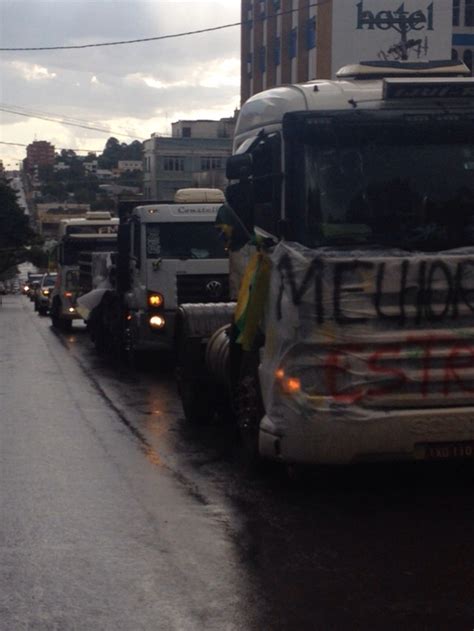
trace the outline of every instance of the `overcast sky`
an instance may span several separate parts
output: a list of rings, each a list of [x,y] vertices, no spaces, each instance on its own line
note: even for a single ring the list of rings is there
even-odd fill
[[[0,111],[0,141],[27,144],[35,140],[49,140],[58,148],[101,150],[110,134],[125,142],[147,139],[152,133],[171,134],[171,122],[181,119],[209,118],[216,119],[231,115],[239,104],[240,82],[240,28],[233,27],[219,31],[161,41],[74,50],[0,52],[0,108],[74,120],[82,124],[109,128],[111,133],[103,133]],[[0,0],[0,43],[1,48],[80,45],[160,36],[234,23],[240,21],[240,0],[203,1],[153,0]],[[13,168],[25,155],[25,148],[0,144],[0,157],[7,168]]]

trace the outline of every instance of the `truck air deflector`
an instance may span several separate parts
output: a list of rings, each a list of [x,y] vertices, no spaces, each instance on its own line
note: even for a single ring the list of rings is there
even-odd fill
[[[418,137],[420,142],[430,144],[444,137],[451,142],[470,142],[474,137],[474,109],[454,107],[448,111],[440,107],[439,110],[421,108],[380,110],[341,110],[313,112],[294,112],[286,114],[283,119],[283,135],[287,142],[307,142],[316,140],[329,144],[344,139],[348,141],[352,138],[351,144],[363,142],[368,129],[373,133],[377,130],[384,136],[397,130],[397,142],[403,138],[398,133],[414,142]]]
[[[418,99],[447,98],[469,98],[474,99],[474,79],[470,80],[455,78],[449,80],[436,78],[429,80],[423,79],[421,80],[411,79],[390,78],[383,81],[383,88],[382,97],[384,100],[395,99]]]

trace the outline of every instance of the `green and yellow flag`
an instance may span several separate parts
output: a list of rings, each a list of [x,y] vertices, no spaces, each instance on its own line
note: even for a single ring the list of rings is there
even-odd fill
[[[222,234],[227,246],[230,250],[235,251],[239,249],[249,241],[251,235],[248,234],[244,226],[235,212],[228,203],[224,203],[219,209],[216,217],[215,224],[216,228],[221,231]]]
[[[248,351],[252,350],[255,338],[261,321],[268,292],[270,279],[271,263],[268,255],[264,252],[258,251],[252,257],[246,269],[241,284],[236,309],[234,316],[234,323],[239,331],[237,342],[242,345],[243,350]]]

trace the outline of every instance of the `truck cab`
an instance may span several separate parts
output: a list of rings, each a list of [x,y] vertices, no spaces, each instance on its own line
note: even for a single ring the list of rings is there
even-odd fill
[[[53,327],[69,330],[73,321],[82,318],[77,309],[77,299],[90,289],[81,286],[79,275],[79,259],[82,253],[86,252],[90,253],[110,250],[116,247],[119,219],[111,216],[109,212],[97,211],[87,213],[85,217],[62,220],[60,224],[59,240],[56,250],[57,267],[58,273],[55,285],[50,297],[50,314]]]
[[[410,63],[365,62],[341,69],[335,81],[323,80],[277,87],[253,96],[242,106],[235,133],[233,156],[228,160],[227,175],[232,181],[233,207],[242,222],[256,234],[257,251],[250,283],[249,271],[242,273],[242,258],[249,260],[248,248],[232,252],[230,267],[241,279],[241,292],[229,335],[210,338],[206,352],[207,375],[225,374],[241,431],[258,455],[289,463],[343,464],[361,461],[472,457],[474,453],[474,329],[472,325],[474,277],[474,82],[464,64],[449,62]],[[182,314],[185,330],[195,330],[197,314],[186,308]],[[219,370],[224,342],[231,348],[227,372]],[[265,303],[260,306],[256,286],[265,287]],[[240,353],[232,353],[241,339]]]
[[[79,309],[88,323],[92,339],[98,350],[114,352],[131,360],[137,351],[158,352],[174,349],[175,340],[175,319],[178,306],[183,303],[197,303],[202,304],[229,301],[228,276],[228,252],[214,224],[217,213],[224,201],[223,192],[217,189],[180,189],[171,202],[142,203],[131,200],[124,201],[119,208],[120,225],[116,252],[97,255],[95,259],[108,258],[111,262],[107,281],[79,299]]]
[[[214,226],[218,209],[224,201],[223,193],[216,189],[181,189],[176,195],[173,202],[139,206],[134,208],[124,224],[129,235],[126,257],[128,264],[126,271],[124,299],[127,308],[132,339],[136,350],[172,349],[174,341],[174,319],[179,304],[186,303],[226,302],[229,298],[228,277],[228,256],[224,244]]]

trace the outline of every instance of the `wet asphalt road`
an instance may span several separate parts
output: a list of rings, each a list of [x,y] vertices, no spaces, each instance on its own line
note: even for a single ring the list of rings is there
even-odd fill
[[[82,325],[75,325],[71,334],[56,334],[47,319],[37,316],[25,296],[5,296],[0,311],[0,629],[115,630],[231,630],[474,629],[474,468],[464,466],[370,467],[337,471],[315,470],[303,481],[291,482],[282,469],[272,467],[254,476],[243,469],[232,427],[215,423],[198,430],[185,425],[175,390],[169,357],[136,374],[96,356]]]

